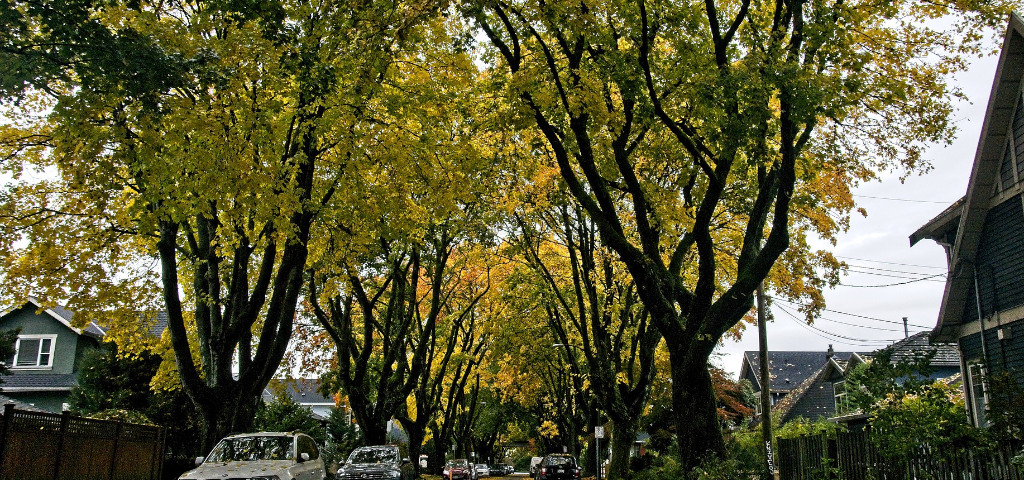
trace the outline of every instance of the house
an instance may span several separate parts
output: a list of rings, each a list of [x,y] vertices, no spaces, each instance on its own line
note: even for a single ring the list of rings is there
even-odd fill
[[[846,375],[859,365],[869,362],[876,358],[880,350],[871,353],[857,352],[834,352],[830,344],[828,352],[793,352],[781,351],[769,352],[771,377],[772,415],[782,423],[801,418],[812,420],[820,418],[831,418],[849,412],[846,389]],[[890,352],[890,361],[894,363],[920,358],[923,354],[933,352],[929,362],[929,378],[937,380],[958,374],[960,366],[959,356],[954,345],[932,343],[927,332],[919,332],[884,348]],[[760,392],[759,374],[758,352],[745,352],[740,378],[750,380],[756,391]]]
[[[5,359],[12,373],[3,377],[3,382],[0,386],[0,394],[19,402],[52,412],[60,412],[65,409],[68,396],[72,388],[77,384],[76,377],[82,357],[88,349],[100,348],[101,338],[106,334],[102,328],[91,322],[82,329],[72,325],[73,312],[59,306],[47,307],[37,299],[30,297],[27,302],[0,314],[0,330],[21,329],[16,342],[14,358]]]
[[[948,264],[948,275],[936,325],[930,335],[934,341],[956,343],[960,354],[964,389],[972,422],[978,426],[987,426],[986,411],[992,393],[990,379],[1006,376],[1024,387],[1024,195],[1024,97],[1021,90],[1024,77],[1024,24],[1018,15],[1012,15],[1004,40],[965,196],[909,236],[911,245],[928,238],[944,247]]]
[[[296,403],[311,410],[316,418],[321,421],[326,421],[336,404],[333,398],[324,396],[318,392],[320,385],[320,380],[316,378],[305,378],[297,379],[290,378],[286,379],[272,379],[264,390],[262,397],[265,402],[270,402],[281,396],[288,396]]]
[[[857,352],[834,352],[830,347],[828,351],[769,351],[770,398],[773,406],[793,391],[809,388],[809,384],[804,385],[810,379],[813,384],[822,373],[822,369],[831,362],[841,362],[845,364],[853,358],[855,362],[864,362]],[[740,380],[749,380],[755,392],[759,395],[762,388],[760,377],[760,353],[756,351],[745,351],[739,375]]]

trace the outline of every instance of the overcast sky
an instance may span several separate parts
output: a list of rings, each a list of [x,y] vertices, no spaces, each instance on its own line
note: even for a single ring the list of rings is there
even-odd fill
[[[827,309],[822,318],[809,326],[790,315],[802,318],[791,305],[781,301],[773,308],[774,321],[767,325],[768,349],[778,351],[826,351],[831,343],[836,351],[869,352],[904,338],[902,318],[908,317],[910,335],[935,327],[944,287],[945,255],[942,247],[930,240],[923,240],[911,249],[908,236],[965,194],[996,67],[997,55],[974,60],[970,70],[957,76],[955,80],[968,95],[971,102],[960,104],[956,117],[959,131],[956,141],[949,147],[935,146],[925,154],[935,166],[930,173],[910,178],[902,185],[896,175],[860,187],[854,192],[856,202],[867,210],[868,217],[855,216],[847,233],[841,236],[834,250],[836,256],[850,265],[849,273],[835,289],[826,292]],[[718,349],[723,356],[716,361],[735,376],[741,367],[742,352],[758,349],[757,328],[749,328],[741,342],[729,342]],[[937,274],[935,279],[906,282]]]

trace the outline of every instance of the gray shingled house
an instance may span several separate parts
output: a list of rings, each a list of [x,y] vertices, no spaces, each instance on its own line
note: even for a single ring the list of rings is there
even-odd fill
[[[1024,77],[1024,23],[1015,13],[1010,20],[998,64],[969,181],[966,195],[912,234],[910,238],[911,246],[924,239],[931,239],[945,248],[948,265],[948,274],[937,323],[931,335],[935,341],[957,343],[961,357],[965,391],[972,421],[977,426],[987,426],[986,411],[992,393],[990,378],[1006,375],[1024,387],[1024,93],[1021,88]]]
[[[25,304],[0,313],[0,330],[20,329],[14,357],[4,360],[11,368],[11,374],[4,376],[0,391],[3,395],[19,402],[52,412],[62,412],[71,389],[77,384],[76,377],[82,356],[89,349],[100,347],[101,338],[105,335],[104,329],[91,322],[83,329],[74,327],[71,322],[74,313],[59,306],[46,308],[36,299],[31,297]]]
[[[842,379],[842,374],[849,364],[863,363],[865,353],[849,352],[834,352],[830,346],[828,351],[769,351],[770,391],[774,416],[782,415],[783,422],[799,417],[807,418],[812,420],[821,417],[829,418],[835,414],[835,399],[833,389],[833,382],[838,379]],[[739,378],[750,381],[756,393],[762,390],[760,378],[760,356],[758,351],[746,351],[744,355]],[[783,406],[785,411],[779,411]]]
[[[847,412],[845,387],[847,374],[858,365],[871,361],[877,352],[834,352],[830,346],[828,352],[793,352],[781,351],[769,352],[771,379],[772,415],[784,423],[800,418],[811,420],[834,417]],[[890,360],[895,363],[905,360],[912,360],[927,352],[935,351],[931,358],[929,378],[937,380],[958,374],[960,370],[959,356],[954,345],[932,343],[927,332],[920,332],[885,347],[891,351]],[[760,392],[758,352],[745,352],[740,378],[750,380],[756,391]]]

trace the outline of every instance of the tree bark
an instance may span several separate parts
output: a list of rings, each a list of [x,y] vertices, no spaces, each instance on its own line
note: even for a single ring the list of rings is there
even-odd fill
[[[681,355],[675,352],[670,357],[672,376],[673,407],[677,426],[677,438],[681,463],[689,470],[714,457],[723,458],[726,450],[717,411],[711,378],[705,358],[696,361],[680,359]]]
[[[636,437],[638,429],[637,421],[624,420],[620,422],[613,421],[613,427],[611,433],[611,456],[607,476],[607,480],[617,480],[626,479],[630,477],[629,461],[633,443]]]

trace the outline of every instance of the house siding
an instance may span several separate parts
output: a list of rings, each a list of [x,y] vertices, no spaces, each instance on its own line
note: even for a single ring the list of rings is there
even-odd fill
[[[34,306],[25,306],[9,314],[0,325],[0,330],[8,330],[21,329],[20,335],[56,335],[57,337],[54,343],[54,350],[52,368],[43,370],[32,370],[12,369],[16,373],[21,371],[38,373],[69,374],[75,372],[75,360],[79,347],[79,335],[61,323],[44,312],[37,314]]]
[[[1019,341],[1024,337],[1024,320],[1018,320],[998,327],[991,324],[991,320],[986,322],[985,337],[988,356],[985,362],[990,375],[1006,372],[1016,375],[1018,381],[1024,386],[1024,375],[1019,375],[1024,369],[1024,342]],[[960,348],[964,359],[968,361],[983,358],[983,351],[980,332],[959,338]],[[999,329],[1004,329],[1004,340],[999,339]]]
[[[1015,196],[989,210],[986,216],[977,254],[977,285],[981,295],[975,296],[975,287],[972,281],[961,317],[964,324],[977,317],[977,302],[981,304],[982,315],[986,316],[1024,304],[1024,282],[1019,280],[1024,277],[1024,206],[1019,196]]]
[[[813,385],[809,388],[797,403],[790,411],[784,421],[792,420],[798,417],[813,420],[820,418],[827,418],[835,416],[835,406],[834,387],[832,382],[821,382]]]

